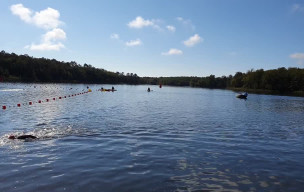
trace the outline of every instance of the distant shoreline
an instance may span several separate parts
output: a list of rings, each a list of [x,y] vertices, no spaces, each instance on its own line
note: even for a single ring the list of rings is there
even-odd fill
[[[184,86],[170,85],[166,85],[164,86],[179,87],[199,88],[206,89],[211,89],[228,90],[233,91],[237,93],[241,93],[246,92],[255,94],[266,95],[286,96],[303,97],[304,97],[304,91],[297,91],[289,93],[281,93],[277,91],[268,90],[258,89],[238,88],[229,87],[225,88],[206,88],[202,87]],[[89,84],[87,85],[94,84],[102,84],[121,85],[134,85],[134,84],[118,83],[96,83],[76,82],[32,82],[12,81],[2,81],[0,84],[3,83],[17,83],[36,84],[47,84],[51,83],[58,84]],[[147,85],[147,86],[151,85],[158,86],[157,84],[136,84],[137,85]]]
[[[74,61],[68,62],[61,62],[54,59],[38,58],[31,57],[27,55],[17,55],[13,53],[7,53],[1,50],[0,55],[0,82],[44,83],[52,83],[107,84],[148,85],[163,85],[183,87],[191,87],[215,89],[225,89],[240,92],[274,95],[280,95],[304,97],[304,68],[287,68],[282,67],[277,69],[266,70],[260,69],[256,70],[252,69],[245,73],[237,72],[233,75],[217,77],[213,74],[205,77],[189,76],[165,77],[140,77],[135,73],[113,72],[98,68],[86,63],[82,65]]]

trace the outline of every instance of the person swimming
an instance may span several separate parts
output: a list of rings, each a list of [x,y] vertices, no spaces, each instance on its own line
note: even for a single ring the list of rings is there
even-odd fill
[[[11,135],[7,138],[9,139],[13,139],[11,140],[17,139],[21,140],[32,139],[39,139],[35,136],[31,135],[23,135],[17,136]]]

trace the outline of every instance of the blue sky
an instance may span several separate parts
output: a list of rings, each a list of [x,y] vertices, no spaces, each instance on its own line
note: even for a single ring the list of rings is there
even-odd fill
[[[60,61],[75,61],[80,64],[88,63],[95,67],[115,72],[135,73],[140,76],[207,76],[211,74],[218,76],[234,74],[238,71],[245,72],[251,69],[272,69],[280,67],[304,67],[304,1],[300,0],[176,0],[97,0],[83,1],[61,0],[8,0],[0,2],[0,16],[1,20],[0,41],[0,49],[18,54],[26,54],[36,57],[54,58]]]

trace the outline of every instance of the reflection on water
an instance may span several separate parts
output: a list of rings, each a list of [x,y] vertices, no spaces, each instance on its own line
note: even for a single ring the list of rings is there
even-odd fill
[[[0,106],[6,105],[8,109],[0,111],[0,152],[1,156],[0,169],[1,191],[174,191],[300,191],[304,186],[303,166],[304,156],[304,98],[260,95],[249,94],[247,101],[237,99],[232,91],[169,87],[161,88],[150,86],[153,92],[147,92],[147,86],[138,86],[116,85],[117,92],[97,92],[100,87],[109,88],[113,85],[90,85],[92,93],[69,97],[67,96],[85,91],[87,85],[75,84],[20,84],[0,83]],[[29,142],[7,139],[12,135],[31,134],[36,136],[40,139]],[[16,107],[19,102],[22,107]],[[30,100],[34,105],[29,105]]]
[[[23,89],[0,89],[0,91],[4,92],[15,91],[23,91]]]

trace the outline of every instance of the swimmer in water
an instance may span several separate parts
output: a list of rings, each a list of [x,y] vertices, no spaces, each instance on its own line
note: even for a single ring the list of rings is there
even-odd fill
[[[29,139],[39,139],[35,136],[31,135],[23,135],[17,136],[11,135],[7,138],[9,139],[13,139],[11,140],[18,139],[22,140]]]

